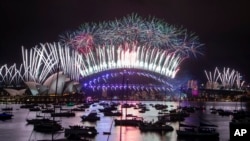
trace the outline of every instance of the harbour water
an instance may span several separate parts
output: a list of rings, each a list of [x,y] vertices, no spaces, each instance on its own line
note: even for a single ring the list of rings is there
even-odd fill
[[[67,128],[71,125],[78,125],[95,126],[99,134],[94,138],[89,139],[95,141],[188,141],[188,139],[178,139],[177,135],[175,130],[179,128],[179,122],[172,122],[168,123],[174,128],[174,131],[163,133],[145,132],[141,132],[138,127],[120,126],[115,126],[113,122],[115,118],[119,119],[121,117],[105,117],[102,112],[97,114],[102,118],[98,121],[93,123],[81,121],[81,116],[86,115],[92,110],[96,110],[102,107],[97,103],[89,107],[84,111],[77,111],[75,117],[56,117],[56,120],[60,120],[61,125],[65,128]],[[143,117],[145,121],[156,121],[157,119],[158,111],[153,107],[149,105],[154,104],[164,104],[169,105],[167,110],[175,109],[178,105],[185,106],[189,106],[204,107],[204,110],[199,110],[192,113],[186,118],[184,122],[190,124],[194,125],[198,125],[200,121],[208,123],[218,125],[217,130],[220,135],[220,141],[229,141],[229,123],[232,117],[230,116],[221,116],[217,114],[211,114],[209,109],[213,107],[217,109],[230,110],[230,111],[249,108],[248,107],[247,103],[233,102],[185,102],[177,103],[179,102],[147,101],[140,101],[140,103],[146,104],[150,111],[143,113],[138,112],[138,110],[131,108],[127,108],[127,114],[131,114]],[[45,139],[52,139],[52,135],[40,133],[33,131],[33,125],[27,125],[26,119],[36,118],[37,112],[32,112],[28,109],[24,109],[20,108],[20,104],[10,104],[7,106],[13,106],[13,112],[12,110],[13,116],[12,120],[0,121],[0,141],[35,141]],[[64,134],[63,131],[53,135],[54,139],[64,138]],[[103,132],[111,132],[111,135],[104,135]],[[131,101],[127,103],[139,103],[139,101]],[[0,107],[2,108],[6,106],[5,104],[1,104]],[[74,108],[72,107],[64,106],[63,108]],[[125,113],[125,108],[123,108],[123,112]],[[42,116],[50,116],[46,114]]]

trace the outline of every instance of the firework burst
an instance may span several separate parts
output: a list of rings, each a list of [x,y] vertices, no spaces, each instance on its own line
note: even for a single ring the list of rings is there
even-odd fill
[[[79,81],[80,77],[86,77],[96,73],[108,70],[121,69],[138,69],[144,71],[156,72],[171,79],[175,77],[180,68],[180,64],[191,55],[195,56],[199,54],[202,54],[200,49],[203,45],[198,42],[198,38],[193,34],[188,34],[186,29],[176,27],[168,24],[162,20],[153,17],[143,18],[135,14],[133,14],[121,19],[116,19],[113,21],[97,23],[86,23],[79,27],[79,29],[74,32],[69,32],[64,35],[61,35],[61,42],[52,44],[41,44],[29,50],[22,47],[22,55],[23,63],[19,71],[15,66],[11,67],[3,66],[0,68],[1,76],[6,83],[11,83],[14,81],[32,81],[40,84],[44,83],[49,76],[57,71],[58,68],[72,80]],[[171,84],[163,83],[169,86],[167,89],[171,89]],[[16,78],[10,76],[12,75]]]
[[[224,67],[223,70],[220,70],[216,67],[214,71],[215,72],[209,72],[205,70],[205,72],[208,82],[207,87],[213,89],[218,89],[219,87],[223,87],[225,89],[231,89],[235,88],[240,90],[244,83],[245,82],[241,80],[241,76],[239,72],[233,69],[227,68]]]
[[[117,19],[113,21],[98,23],[91,23],[83,24],[77,31],[70,33],[69,32],[64,35],[61,35],[61,42],[68,45],[73,48],[78,50],[83,53],[90,52],[88,51],[94,47],[101,46],[106,47],[106,45],[113,45],[118,47],[125,43],[133,43],[137,42],[139,47],[140,46],[146,45],[151,47],[155,47],[173,52],[179,53],[184,56],[188,56],[191,54],[195,56],[198,54],[202,54],[199,49],[203,45],[198,42],[198,38],[193,34],[188,34],[186,29],[176,27],[168,24],[162,20],[152,17],[145,19],[141,17],[136,14],[133,14],[128,16],[121,19]]]
[[[179,70],[179,64],[184,60],[181,56],[175,53],[168,52],[162,49],[144,46],[137,46],[135,42],[131,44],[126,44],[118,46],[118,47],[113,45],[111,46],[105,45],[107,46],[100,46],[95,48],[95,52],[92,52],[85,54],[80,55],[79,69],[82,76],[86,76],[103,71],[108,70],[126,68],[133,68],[152,71],[171,78],[174,78],[176,74]]]
[[[24,68],[21,64],[19,68],[14,64],[10,66],[9,67],[6,63],[5,65],[0,66],[0,79],[1,83],[8,86],[11,85],[17,85],[21,84],[21,83],[23,80],[23,72]]]
[[[27,81],[31,81],[35,82],[40,83],[42,84],[48,77],[50,75],[54,73],[59,69],[69,76],[70,79],[73,80],[78,81],[80,76],[79,73],[78,66],[77,68],[78,53],[75,51],[66,46],[62,46],[62,45],[58,43],[55,43],[51,44],[48,43],[44,44],[40,44],[40,46],[37,46],[29,50],[22,47],[23,64],[26,73],[24,75],[24,80]]]

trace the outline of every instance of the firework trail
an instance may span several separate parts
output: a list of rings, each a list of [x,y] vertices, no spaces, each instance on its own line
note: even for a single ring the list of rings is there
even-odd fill
[[[79,29],[73,32],[68,32],[60,36],[61,38],[60,43],[49,43],[41,44],[30,49],[26,49],[22,46],[22,58],[23,62],[18,70],[15,65],[10,67],[4,66],[0,66],[1,77],[5,83],[20,83],[20,81],[32,81],[40,84],[44,83],[51,74],[55,73],[58,68],[72,80],[79,81],[80,77],[85,77],[103,71],[117,69],[139,69],[145,71],[151,71],[174,79],[180,68],[180,64],[186,59],[192,56],[196,56],[202,54],[201,48],[203,44],[199,43],[198,38],[193,33],[189,34],[186,29],[173,26],[168,24],[162,20],[153,17],[143,18],[134,13],[121,19],[117,19],[108,22],[92,23],[85,23],[80,26]],[[233,76],[229,76],[230,79],[237,80],[237,78]],[[216,81],[217,77],[213,78],[209,77],[212,81]]]
[[[233,69],[227,68],[224,67],[223,70],[220,70],[216,67],[213,73],[210,71],[211,72],[207,72],[205,69],[206,78],[207,76],[208,84],[210,86],[206,86],[212,89],[219,89],[217,88],[222,87],[225,89],[233,89],[235,88],[240,90],[244,83],[245,82],[241,80],[241,76],[239,72]],[[219,85],[220,83],[220,86]]]

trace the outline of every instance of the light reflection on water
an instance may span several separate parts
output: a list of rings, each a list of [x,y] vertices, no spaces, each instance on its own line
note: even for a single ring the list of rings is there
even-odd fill
[[[116,126],[112,123],[115,118],[121,118],[119,117],[104,117],[102,113],[99,113],[101,120],[94,123],[86,122],[82,122],[80,117],[84,114],[88,114],[91,110],[96,110],[102,107],[98,105],[96,106],[92,106],[84,112],[77,112],[75,117],[66,118],[64,117],[60,118],[56,118],[56,120],[61,120],[61,123],[64,128],[68,128],[69,125],[78,125],[95,126],[99,133],[96,137],[91,140],[96,141],[119,141],[121,136],[121,141],[184,141],[188,141],[185,139],[178,139],[175,131],[164,133],[141,132],[137,127],[132,127]],[[42,139],[52,139],[52,136],[49,134],[44,134],[33,131],[33,125],[26,125],[25,118],[35,118],[37,112],[31,112],[27,109],[20,109],[20,104],[13,104],[13,112],[14,116],[13,119],[6,121],[0,121],[0,140],[7,141],[34,141]],[[191,124],[198,125],[201,120],[209,122],[218,125],[217,129],[220,134],[220,141],[229,141],[229,122],[232,117],[223,117],[216,115],[210,114],[209,108],[213,107],[222,109],[226,110],[245,109],[247,105],[233,102],[208,102],[204,103],[190,102],[181,102],[181,106],[201,106],[206,107],[206,110],[196,112],[189,117],[185,119],[185,122]],[[140,113],[136,110],[130,107],[127,111],[127,114],[131,114],[143,117],[147,121],[157,120],[158,111],[148,104],[166,104],[169,106],[168,111],[175,108],[180,104],[177,102],[144,101],[140,103],[145,103],[150,110],[145,113]],[[54,135],[54,138],[64,138],[64,133],[62,132]],[[174,123],[168,123],[175,128],[173,129],[178,129],[178,123],[176,122]],[[108,132],[111,131],[111,135],[103,135],[103,132]],[[2,103],[0,106],[1,108],[6,107]],[[126,112],[123,107],[123,113]],[[45,114],[45,116],[49,116],[49,114]],[[136,103],[135,101],[130,103]],[[170,107],[171,104],[174,107]],[[122,134],[119,132],[122,131]]]

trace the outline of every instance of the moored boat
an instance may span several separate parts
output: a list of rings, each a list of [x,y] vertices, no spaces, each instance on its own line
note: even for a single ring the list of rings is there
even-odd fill
[[[180,137],[189,137],[204,138],[219,138],[219,134],[218,132],[213,129],[215,128],[200,128],[197,130],[196,130],[193,128],[187,128],[184,130],[176,130],[176,132],[179,138]]]
[[[72,126],[68,126],[70,127],[65,129],[65,135],[63,136],[67,137],[73,134],[77,136],[90,137],[95,137],[98,133],[95,127],[93,126],[83,126],[76,125]]]
[[[28,109],[30,110],[28,111],[41,111],[41,108],[39,107],[33,107]]]
[[[101,119],[99,118],[101,117],[97,116],[97,112],[96,111],[92,111],[87,115],[85,115],[81,116],[82,121],[96,122],[97,121]]]
[[[48,109],[42,109],[41,112],[44,113],[54,113],[55,111],[55,110],[51,108],[46,108]]]
[[[116,119],[114,120],[115,124],[115,125],[124,126],[138,126],[143,123],[143,118],[141,117],[131,117],[133,118],[125,119]]]
[[[176,130],[177,135],[179,138],[184,137],[184,138],[187,137],[202,138],[219,138],[219,133],[214,129],[216,128],[204,127],[199,127],[197,128],[186,128],[183,130]]]
[[[119,111],[107,111],[103,112],[104,114],[104,116],[122,116],[122,113]]]
[[[4,112],[2,113],[0,113],[0,120],[5,120],[12,119],[13,115],[13,114],[8,113]]]
[[[85,108],[76,107],[76,108],[71,109],[71,111],[85,111]]]
[[[59,113],[51,113],[51,117],[74,117],[75,115],[75,113],[73,112],[61,112]]]
[[[28,125],[29,124],[34,124],[47,123],[56,123],[58,122],[47,118],[36,118],[34,119],[26,119]]]
[[[144,122],[140,124],[139,123],[139,127],[140,131],[145,131],[143,132],[149,131],[160,132],[164,131],[165,132],[173,131],[174,129],[172,126],[156,122],[155,123],[149,122]]]
[[[97,109],[101,112],[114,111],[118,110],[117,107],[118,106],[106,106],[102,109]]]
[[[34,124],[34,131],[38,132],[47,133],[55,133],[64,129],[62,127],[59,123],[51,122],[40,122],[42,123]]]
[[[14,109],[11,107],[6,107],[1,109],[3,110],[1,111],[12,111]]]

